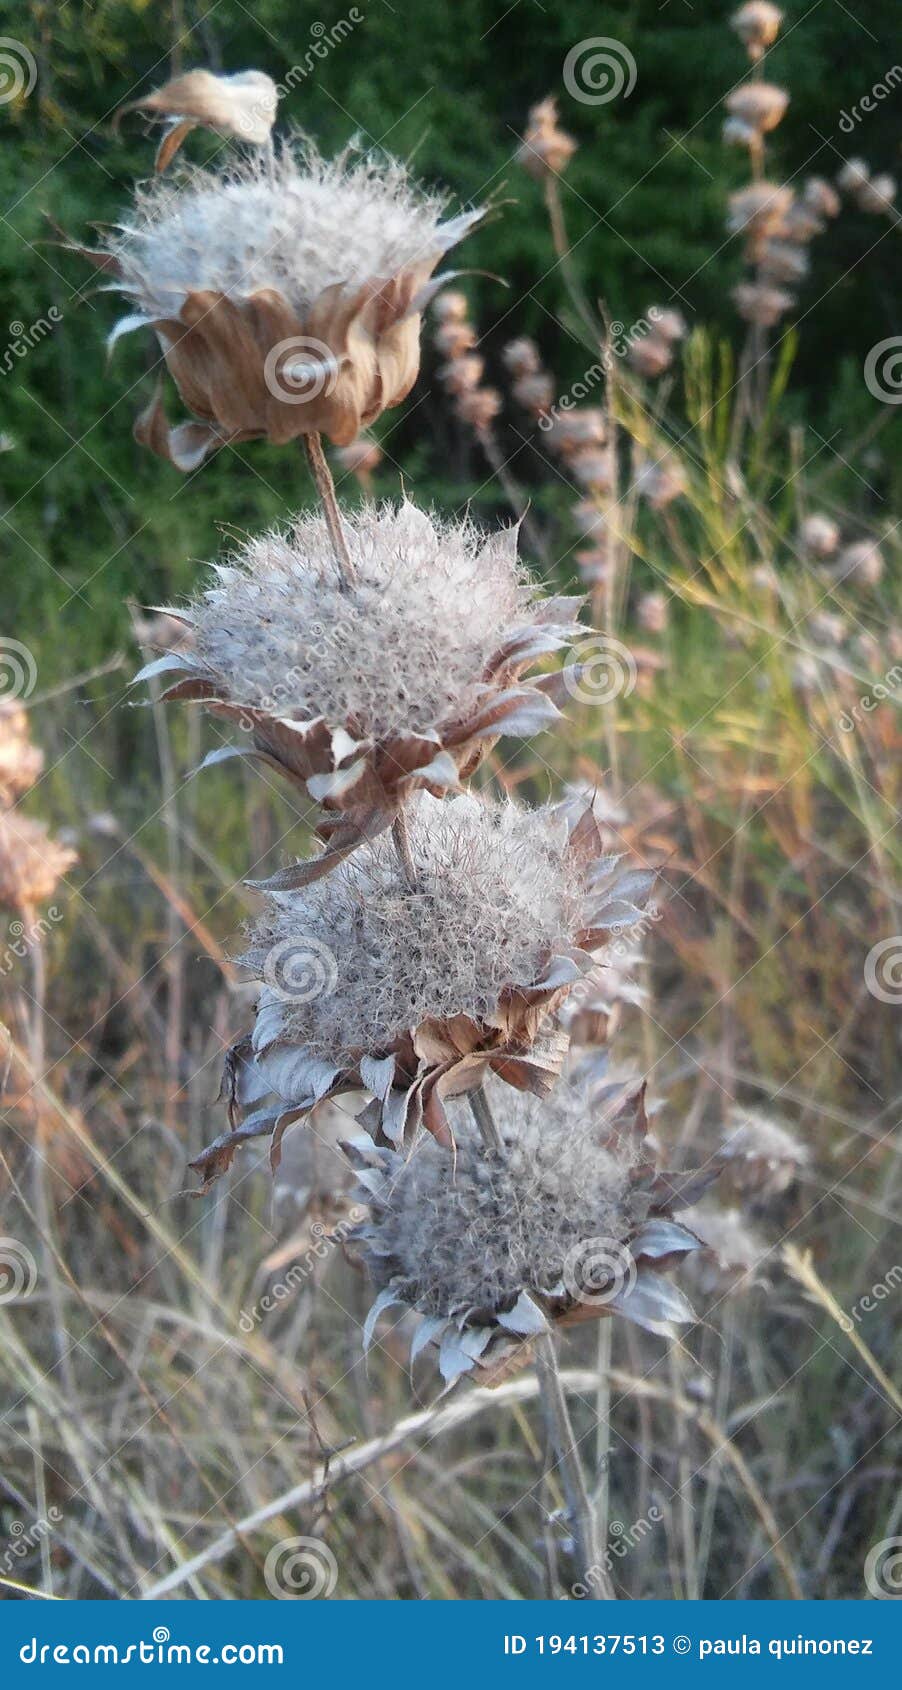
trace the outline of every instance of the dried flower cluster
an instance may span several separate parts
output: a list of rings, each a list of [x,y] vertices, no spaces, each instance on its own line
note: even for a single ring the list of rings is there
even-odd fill
[[[758,62],[769,46],[776,40],[782,20],[782,11],[768,0],[749,0],[731,18],[732,26],[746,47],[752,62]]]
[[[838,185],[843,192],[849,195],[858,209],[872,215],[882,215],[895,216],[895,201],[897,190],[895,179],[887,173],[872,175],[869,166],[862,160],[855,158],[847,161],[836,177]]]
[[[443,361],[438,370],[439,379],[453,400],[454,410],[459,420],[482,437],[487,436],[501,408],[501,397],[495,389],[483,383],[484,361],[476,349],[477,339],[476,331],[469,317],[469,306],[465,295],[457,290],[446,290],[436,298],[433,310],[439,323],[434,336],[435,345]]]
[[[440,801],[423,795],[407,808],[409,862],[405,863],[386,838],[364,846],[328,876],[296,891],[268,893],[264,911],[251,930],[245,960],[262,981],[254,1035],[234,1048],[229,1075],[236,1131],[213,1144],[194,1165],[208,1178],[247,1134],[249,1117],[257,1134],[272,1134],[275,1157],[285,1128],[323,1097],[366,1088],[375,1098],[365,1117],[376,1138],[398,1145],[412,1143],[421,1125],[447,1145],[452,1141],[443,1099],[476,1088],[491,1071],[515,1088],[546,1094],[559,1074],[570,1040],[556,1013],[573,986],[639,923],[655,876],[622,868],[619,859],[604,853],[593,813],[565,807],[531,812],[466,796]]]
[[[20,813],[17,802],[37,781],[43,767],[43,753],[31,742],[27,712],[14,700],[0,701],[0,907],[16,914],[32,911],[51,898],[59,882],[77,859],[74,851],[53,838],[44,824]]]
[[[658,377],[671,367],[676,346],[686,336],[686,323],[681,313],[676,309],[651,306],[642,321],[649,324],[648,331],[631,338],[627,356],[629,363],[641,375],[653,379]]]
[[[640,1097],[600,1104],[590,1085],[562,1081],[549,1103],[494,1087],[489,1095],[498,1128],[499,1146],[489,1151],[461,1106],[450,1106],[454,1152],[434,1142],[408,1158],[364,1140],[353,1146],[362,1200],[371,1206],[371,1219],[357,1234],[377,1296],[368,1318],[365,1341],[370,1342],[380,1313],[393,1306],[415,1310],[421,1317],[411,1348],[411,1361],[430,1343],[438,1346],[438,1366],[448,1383],[470,1370],[489,1377],[501,1367],[509,1368],[512,1350],[525,1362],[530,1339],[554,1324],[621,1315],[654,1332],[667,1334],[695,1317],[684,1295],[665,1277],[666,1269],[700,1247],[698,1237],[670,1217],[676,1196],[668,1179],[657,1174]]]
[[[281,444],[299,435],[323,432],[337,444],[349,444],[360,430],[407,395],[418,374],[420,315],[435,286],[429,281],[440,258],[480,220],[478,210],[442,222],[443,200],[415,186],[404,167],[393,161],[344,154],[329,163],[307,144],[298,141],[221,171],[195,171],[175,187],[165,178],[138,192],[131,219],[120,226],[94,260],[136,307],[114,330],[111,339],[142,326],[152,326],[182,397],[199,421],[169,429],[158,393],[137,424],[138,438],[187,471],[223,442],[264,437]]]
[[[528,127],[516,155],[517,161],[531,176],[540,181],[561,175],[578,147],[576,141],[560,128],[555,97],[547,97],[530,109]]]
[[[329,842],[329,853],[307,865],[303,878],[323,872],[357,844],[390,824],[404,799],[417,788],[440,794],[471,773],[500,735],[535,735],[559,715],[553,696],[566,697],[567,672],[528,680],[524,672],[550,652],[575,645],[588,630],[576,622],[579,599],[542,599],[518,563],[516,528],[481,537],[469,523],[443,520],[406,503],[365,507],[346,516],[343,527],[355,578],[348,585],[338,570],[326,522],[318,516],[299,516],[290,529],[251,538],[231,560],[215,568],[215,582],[193,605],[177,613],[191,632],[191,643],[147,666],[140,674],[177,673],[183,677],[164,696],[199,699],[252,733],[253,752],[305,786],[327,815],[320,832]]]

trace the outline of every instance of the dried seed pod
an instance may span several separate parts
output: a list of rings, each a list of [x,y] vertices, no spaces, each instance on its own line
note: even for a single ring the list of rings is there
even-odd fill
[[[838,525],[829,517],[822,513],[813,513],[804,519],[799,528],[799,545],[804,552],[821,559],[831,556],[837,549],[840,537]]]
[[[118,323],[110,340],[147,324],[153,328],[184,401],[200,420],[170,429],[158,393],[135,427],[140,440],[184,470],[193,469],[221,443],[264,437],[278,444],[309,432],[321,432],[342,446],[408,393],[418,374],[420,316],[436,285],[429,280],[443,254],[465,236],[482,215],[478,210],[442,222],[442,201],[419,190],[399,163],[341,157],[326,163],[312,147],[285,146],[274,161],[245,164],[226,173],[196,171],[177,190],[162,181],[139,193],[131,220],[119,225],[94,260],[134,303],[136,312]]]
[[[732,26],[746,47],[752,61],[758,61],[778,35],[783,15],[780,9],[768,0],[749,0],[730,19]]]
[[[364,1346],[369,1348],[380,1313],[391,1306],[415,1310],[421,1317],[411,1348],[411,1362],[430,1343],[438,1347],[438,1365],[447,1383],[469,1372],[492,1379],[501,1363],[528,1360],[530,1339],[552,1327],[618,1315],[664,1337],[695,1318],[690,1304],[665,1273],[701,1247],[695,1235],[671,1217],[678,1203],[667,1177],[658,1176],[640,1094],[600,1103],[591,1083],[562,1082],[547,1104],[492,1086],[488,1095],[501,1143],[498,1150],[486,1148],[463,1105],[450,1105],[454,1152],[434,1142],[421,1144],[408,1158],[362,1141],[347,1147],[359,1170],[361,1199],[371,1204],[371,1219],[357,1233],[364,1264],[378,1293],[364,1329]]]
[[[662,339],[670,345],[674,345],[686,337],[687,326],[683,313],[673,308],[663,308],[654,306],[649,308],[646,314],[652,325],[652,332],[657,338]]]
[[[580,486],[602,494],[612,494],[616,489],[616,465],[614,456],[609,448],[585,447],[569,455],[567,461],[569,471]]]
[[[461,420],[473,428],[478,433],[487,430],[502,409],[501,395],[495,389],[485,387],[462,393],[457,400],[456,411]]]
[[[440,323],[458,322],[462,323],[467,320],[469,313],[469,305],[466,295],[457,290],[445,289],[437,294],[432,304],[433,313]]]
[[[345,583],[337,574],[327,526],[319,515],[301,515],[286,533],[277,529],[249,541],[215,571],[214,584],[178,615],[194,636],[192,647],[159,659],[141,672],[178,677],[165,697],[204,700],[215,713],[236,722],[252,736],[252,752],[299,784],[323,807],[329,850],[304,868],[304,877],[324,872],[359,842],[391,824],[405,798],[417,789],[445,792],[471,773],[501,734],[535,735],[558,717],[553,695],[567,696],[561,674],[528,681],[526,672],[551,651],[566,649],[591,631],[575,621],[581,599],[541,599],[517,561],[517,529],[482,536],[473,526],[428,515],[408,502],[346,511],[343,524],[355,579]]]
[[[872,586],[877,585],[882,578],[884,570],[884,560],[876,542],[872,540],[865,540],[845,546],[837,559],[836,572],[838,580],[850,579],[859,585]]]
[[[802,196],[803,203],[819,216],[834,218],[839,214],[841,203],[838,195],[829,182],[822,178],[813,177],[807,179],[804,185]]]
[[[60,881],[77,860],[76,852],[54,839],[44,825],[13,810],[0,813],[0,907],[16,913],[33,909],[47,902],[53,895]]]
[[[749,1291],[761,1278],[763,1265],[770,1251],[749,1226],[741,1210],[737,1207],[723,1209],[707,1204],[684,1210],[681,1219],[705,1247],[694,1255],[691,1273],[706,1297],[725,1296]]]
[[[654,462],[640,464],[635,479],[635,484],[640,494],[652,509],[661,510],[685,493],[687,483],[684,469],[678,459],[670,453]]]
[[[785,113],[789,100],[788,92],[778,86],[758,81],[745,83],[731,91],[724,102],[730,115],[741,123],[752,128],[760,135],[770,132],[778,125]]]
[[[484,359],[477,354],[469,353],[454,357],[439,369],[438,375],[443,384],[452,394],[459,395],[466,393],[471,393],[479,387],[484,371]]]
[[[532,176],[539,180],[562,173],[576,149],[576,141],[559,127],[556,101],[554,97],[549,97],[530,108],[528,129],[516,154],[517,161]]]
[[[594,407],[584,407],[577,409],[555,410],[552,414],[547,432],[550,444],[563,456],[590,446],[606,446],[608,439],[608,424],[604,411]]]
[[[798,283],[808,274],[809,264],[807,252],[796,243],[783,239],[771,239],[764,242],[761,249],[759,270],[762,281],[779,283]]]
[[[536,416],[544,416],[551,408],[554,396],[553,384],[550,376],[543,371],[521,376],[513,383],[512,391],[519,404]]]
[[[537,347],[533,341],[526,337],[521,337],[506,344],[501,354],[506,368],[516,378],[538,375],[542,370],[540,354]]]
[[[856,197],[859,208],[868,213],[878,215],[891,213],[894,209],[894,205],[897,189],[895,179],[888,174],[881,174],[873,177],[858,188]]]
[[[672,363],[671,343],[664,337],[652,332],[632,341],[627,354],[628,362],[640,375],[653,379],[662,374]]]
[[[603,854],[600,830],[590,810],[577,817],[558,808],[526,813],[511,804],[489,805],[469,795],[442,801],[424,795],[407,807],[407,862],[385,835],[363,846],[329,876],[304,886],[272,891],[252,928],[244,961],[263,979],[253,1036],[236,1045],[226,1071],[234,1128],[192,1163],[207,1180],[224,1170],[243,1138],[272,1133],[274,1162],[284,1130],[323,1098],[366,1087],[374,1099],[362,1119],[378,1141],[410,1145],[421,1125],[447,1145],[452,1141],[443,1100],[469,1090],[493,1072],[515,1089],[545,1095],[552,1089],[567,1051],[567,1034],[553,1018],[574,984],[639,924],[655,875],[622,869],[617,858]]]
[[[809,1151],[782,1124],[759,1111],[738,1108],[732,1111],[721,1154],[737,1189],[766,1196],[781,1194],[794,1182],[809,1163]]]
[[[44,759],[41,750],[31,742],[27,713],[15,700],[0,700],[0,806],[8,807],[33,786],[43,770]]]
[[[280,91],[269,75],[252,70],[224,76],[199,69],[173,79],[151,94],[120,107],[114,116],[114,127],[127,112],[138,111],[164,121],[167,127],[157,153],[156,168],[158,172],[166,168],[193,127],[203,126],[224,137],[235,138],[250,144],[263,145],[269,141],[276,116]]]
[[[795,302],[794,297],[782,289],[763,283],[741,283],[731,292],[739,314],[745,320],[763,327],[773,327],[786,312],[790,310]]]
[[[793,197],[791,189],[768,182],[758,182],[750,185],[730,195],[729,202],[728,229],[734,233],[744,233],[754,237],[761,237],[778,233],[782,221],[790,209]]]

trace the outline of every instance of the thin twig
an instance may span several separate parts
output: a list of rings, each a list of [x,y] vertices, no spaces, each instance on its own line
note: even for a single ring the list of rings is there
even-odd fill
[[[353,585],[356,579],[356,572],[349,553],[342,526],[334,482],[323,449],[320,433],[305,433],[302,438],[308,462],[327,525],[335,559],[344,588]]]
[[[567,1504],[570,1528],[574,1542],[574,1559],[578,1569],[579,1581],[589,1599],[614,1600],[615,1593],[607,1570],[601,1565],[597,1547],[594,1513],[567,1405],[565,1391],[558,1368],[554,1335],[549,1332],[539,1336],[535,1343],[536,1366],[550,1450],[554,1457],[554,1468],[559,1473]]]
[[[503,1144],[489,1103],[482,1085],[467,1094],[471,1112],[482,1136],[485,1145],[492,1152],[503,1154]]]

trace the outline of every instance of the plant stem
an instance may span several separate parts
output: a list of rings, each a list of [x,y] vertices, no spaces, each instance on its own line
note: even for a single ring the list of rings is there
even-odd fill
[[[568,1511],[570,1527],[575,1544],[574,1555],[579,1577],[589,1599],[614,1600],[615,1594],[608,1572],[601,1566],[597,1545],[594,1514],[558,1368],[554,1335],[549,1332],[539,1336],[535,1342],[536,1368],[550,1452],[560,1476]]]
[[[416,871],[411,851],[406,817],[402,807],[398,812],[392,824],[392,837],[400,859],[408,886],[412,888],[416,883]]]
[[[467,1094],[471,1112],[482,1136],[486,1149],[503,1155],[503,1144],[483,1087],[481,1085]]]
[[[317,431],[302,435],[303,443],[311,473],[325,517],[336,563],[344,589],[355,583],[356,575],[343,532],[334,483],[323,449],[321,437]]]
[[[608,1536],[610,1438],[610,1375],[613,1320],[603,1317],[598,1323],[597,1356],[596,1362],[598,1373],[595,1403],[596,1425],[594,1517],[596,1540],[601,1545],[607,1544]]]

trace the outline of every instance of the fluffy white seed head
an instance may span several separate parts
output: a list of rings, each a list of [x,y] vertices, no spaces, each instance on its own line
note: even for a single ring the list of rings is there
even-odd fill
[[[285,145],[274,162],[254,157],[220,171],[196,170],[176,185],[166,176],[138,190],[132,216],[108,243],[122,265],[122,285],[149,317],[176,316],[189,292],[210,288],[238,300],[263,287],[278,290],[301,318],[323,290],[337,282],[349,287],[375,277],[388,278],[444,248],[439,228],[445,200],[416,186],[402,163],[346,153],[329,162],[301,138]]]
[[[469,795],[440,802],[424,794],[408,807],[409,843],[415,872],[413,885],[407,882],[392,840],[386,834],[360,849],[326,877],[301,890],[267,895],[264,911],[251,928],[245,961],[265,982],[273,976],[273,958],[326,957],[327,988],[318,995],[285,996],[280,1006],[280,1037],[339,1067],[352,1066],[362,1053],[376,1053],[427,1019],[465,1014],[480,1020],[495,1013],[504,986],[533,984],[549,956],[572,943],[579,926],[580,888],[567,848],[567,826],[555,810],[524,811],[511,804],[489,805]]]
[[[613,1248],[627,1241],[635,1229],[629,1176],[641,1158],[641,1146],[625,1137],[608,1144],[610,1128],[588,1085],[562,1082],[546,1101],[495,1084],[488,1094],[504,1153],[488,1151],[475,1129],[465,1102],[452,1103],[448,1109],[456,1144],[454,1156],[431,1140],[420,1144],[407,1161],[397,1158],[381,1192],[384,1205],[374,1209],[375,1236],[368,1257],[371,1275],[379,1286],[396,1280],[400,1296],[425,1314],[443,1317],[470,1310],[490,1312],[509,1305],[524,1290],[546,1294],[565,1283],[582,1245]]]
[[[300,515],[287,531],[274,530],[247,541],[192,608],[196,655],[214,673],[231,701],[345,724],[350,718],[359,724],[358,735],[428,730],[475,702],[485,665],[506,632],[527,618],[534,592],[516,559],[516,530],[482,536],[467,522],[446,521],[406,503],[345,511],[342,523],[357,578],[345,588],[337,573],[326,524],[319,515]]]

